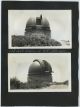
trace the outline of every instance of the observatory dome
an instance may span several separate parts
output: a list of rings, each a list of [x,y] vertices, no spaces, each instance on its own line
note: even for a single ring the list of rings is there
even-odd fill
[[[44,17],[43,18],[41,14],[40,17],[33,18],[29,18],[26,25],[26,29],[27,27],[38,26],[50,28],[48,20]]]
[[[29,75],[47,75],[51,74],[52,70],[51,66],[48,62],[44,60],[39,60],[37,59],[33,61],[29,68]]]

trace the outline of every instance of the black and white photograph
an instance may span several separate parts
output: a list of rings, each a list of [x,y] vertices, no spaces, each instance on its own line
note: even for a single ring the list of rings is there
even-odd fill
[[[8,56],[8,91],[11,92],[71,92],[71,54],[69,53],[37,53],[9,53]]]
[[[68,49],[72,48],[72,17],[72,11],[70,10],[8,10],[8,48],[10,49],[14,49],[37,48],[70,48]]]
[[[56,106],[77,106],[78,104],[79,90],[79,80],[78,76],[79,76],[78,72],[79,66],[78,62],[79,52],[79,40],[78,42],[79,36],[79,3],[74,1],[69,2],[67,1],[2,1],[1,6],[1,106]]]

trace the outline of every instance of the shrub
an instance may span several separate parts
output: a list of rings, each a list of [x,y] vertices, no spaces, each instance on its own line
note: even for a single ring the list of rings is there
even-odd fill
[[[27,36],[29,37],[25,36],[17,36],[13,35],[12,38],[12,46],[20,46],[18,47],[27,46],[61,46],[61,43],[53,39],[39,38],[36,36]]]
[[[15,78],[11,78],[13,79],[10,79],[10,85],[11,89],[19,89],[20,87],[20,81]]]

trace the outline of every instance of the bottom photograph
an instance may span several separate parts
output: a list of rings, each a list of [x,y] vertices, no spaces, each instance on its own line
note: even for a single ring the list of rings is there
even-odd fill
[[[8,92],[71,92],[71,54],[69,53],[8,53]]]

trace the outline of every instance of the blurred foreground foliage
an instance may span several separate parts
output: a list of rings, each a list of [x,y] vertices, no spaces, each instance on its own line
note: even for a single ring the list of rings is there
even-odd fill
[[[45,87],[49,87],[51,85],[67,85],[68,87],[68,80],[67,80],[63,82],[50,82],[52,83],[44,82],[40,83],[40,81],[26,82],[25,83],[21,82],[16,78],[11,78],[10,81],[10,89],[36,89]]]
[[[47,39],[43,38],[31,37],[21,36],[17,36],[13,35],[12,38],[12,46],[24,47],[22,46],[26,47],[27,46],[61,46],[61,43],[53,39]]]

